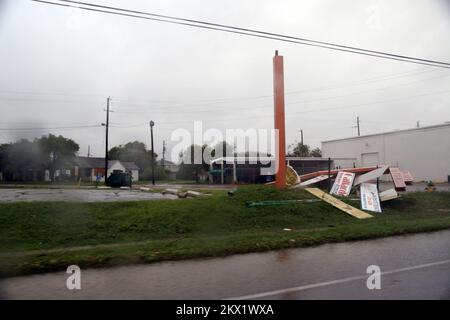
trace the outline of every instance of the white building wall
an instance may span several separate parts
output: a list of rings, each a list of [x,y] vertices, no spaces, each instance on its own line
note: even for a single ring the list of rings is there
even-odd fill
[[[413,175],[416,181],[423,181],[432,180],[436,182],[446,182],[450,173],[450,124],[444,125],[425,127],[373,135],[357,137],[347,139],[327,141],[322,142],[322,149],[323,157],[340,158],[356,158],[356,166],[363,166],[381,164],[387,164],[393,166],[397,166],[401,169],[410,171]],[[335,160],[335,165],[340,165],[339,160]]]
[[[122,165],[120,161],[114,161],[112,165],[108,168],[107,173],[108,171],[107,177],[108,177],[116,170],[120,171],[121,172],[125,172],[127,171],[125,167]]]
[[[113,161],[112,165],[108,168],[107,173],[107,177],[109,177],[114,170],[118,170],[124,172],[126,172],[126,168],[120,163],[120,161],[115,160],[111,160]],[[95,172],[94,169],[91,169],[91,180],[94,182],[98,179],[94,173]],[[99,181],[101,182],[105,182],[104,177],[101,177]],[[110,161],[109,163],[111,163]]]
[[[139,171],[137,170],[131,170],[132,180],[134,182],[138,181],[139,179]]]

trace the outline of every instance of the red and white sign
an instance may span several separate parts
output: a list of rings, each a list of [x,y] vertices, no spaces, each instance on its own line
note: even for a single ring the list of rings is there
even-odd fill
[[[362,183],[360,188],[361,198],[361,209],[376,212],[382,212],[381,209],[380,201],[376,184],[364,183]]]
[[[330,193],[335,195],[342,196],[348,196],[350,193],[353,183],[355,176],[355,174],[350,172],[340,171],[339,171],[336,177],[335,181],[331,190]]]
[[[402,171],[401,171],[397,168],[390,167],[389,170],[394,183],[395,189],[397,191],[403,191],[406,189],[406,185],[403,176]]]
[[[401,172],[403,173],[402,174],[405,184],[412,184],[414,179],[412,175],[409,171],[405,170]]]

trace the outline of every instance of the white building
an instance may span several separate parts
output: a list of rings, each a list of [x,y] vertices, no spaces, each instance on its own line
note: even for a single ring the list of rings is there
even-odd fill
[[[131,173],[132,181],[138,181],[139,179],[139,167],[133,162],[128,162],[116,160],[110,160],[112,161],[108,161],[109,166],[108,169],[108,177],[114,172],[127,172]]]
[[[414,181],[426,181],[431,180],[435,182],[447,182],[450,178],[450,122],[445,124],[381,133],[343,139],[330,140],[322,142],[322,153],[324,158],[330,157],[334,159],[335,166],[348,167],[353,161],[356,166],[367,166],[385,164],[392,166],[398,167],[403,170],[409,170],[414,177]],[[339,161],[340,157],[344,161]]]

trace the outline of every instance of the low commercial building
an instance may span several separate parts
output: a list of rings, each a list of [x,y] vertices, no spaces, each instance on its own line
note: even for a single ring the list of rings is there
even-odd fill
[[[342,139],[329,140],[322,142],[322,153],[325,158],[330,157],[334,159],[335,166],[345,167],[349,167],[352,162],[357,166],[370,166],[386,164],[391,166],[410,171],[414,177],[414,181],[450,182],[450,122],[445,124],[379,133]],[[338,159],[345,158],[345,162]]]
[[[212,160],[210,164],[209,178],[211,182],[216,183],[265,183],[273,181],[275,180],[274,172],[263,172],[260,170],[264,168],[269,169],[275,161],[275,157],[223,157]],[[324,158],[312,157],[286,157],[286,163],[294,168],[296,172],[300,175],[322,170],[327,170],[329,167],[334,168],[334,160],[329,160]]]

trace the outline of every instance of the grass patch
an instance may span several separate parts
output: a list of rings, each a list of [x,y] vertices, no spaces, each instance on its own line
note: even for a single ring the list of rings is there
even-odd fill
[[[344,241],[450,228],[450,192],[411,193],[384,206],[382,214],[376,214],[374,219],[358,220],[323,202],[305,203],[301,202],[275,206],[249,208],[245,205],[250,201],[302,199],[311,199],[311,195],[301,190],[289,190],[281,191],[265,186],[243,186],[238,189],[232,198],[224,191],[214,191],[213,196],[191,199],[104,203],[22,202],[0,204],[0,276],[7,276],[63,269],[72,264],[88,267],[160,261],[170,259],[181,259],[312,245],[328,242]],[[349,201],[353,206],[359,206],[359,202]],[[286,227],[293,231],[283,231]]]

